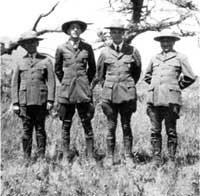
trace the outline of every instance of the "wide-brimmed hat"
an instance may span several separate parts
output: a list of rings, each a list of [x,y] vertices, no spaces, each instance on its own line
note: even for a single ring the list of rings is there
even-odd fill
[[[28,32],[24,32],[23,35],[22,33],[18,41],[18,44],[21,44],[29,40],[36,40],[40,41],[44,39],[39,37],[38,38],[37,32],[33,31],[26,31]]]
[[[81,29],[82,33],[87,29],[87,23],[86,23],[82,21],[77,19],[72,19],[74,20],[71,20],[62,24],[62,31],[67,34],[68,34],[68,30],[70,26],[70,25],[75,23],[79,24]]]
[[[116,29],[127,30],[129,29],[125,28],[125,26],[122,20],[118,19],[115,19],[111,21],[109,25],[109,26],[103,28],[108,29]]]
[[[160,41],[164,38],[170,38],[175,41],[181,40],[180,39],[180,37],[174,32],[167,30],[165,30],[161,32],[160,35],[159,35],[155,37],[154,38],[155,41]]]

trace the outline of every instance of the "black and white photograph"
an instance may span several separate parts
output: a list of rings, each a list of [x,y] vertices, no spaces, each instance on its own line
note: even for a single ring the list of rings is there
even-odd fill
[[[7,0],[1,2],[0,15],[1,20],[0,41],[1,97],[1,149],[0,153],[1,173],[1,178],[0,192],[1,196],[200,196],[200,51],[200,0],[57,0]]]

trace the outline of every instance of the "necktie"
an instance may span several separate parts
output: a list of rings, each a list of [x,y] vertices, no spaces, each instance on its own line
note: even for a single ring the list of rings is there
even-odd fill
[[[119,54],[120,48],[119,50],[119,45],[117,45],[116,50]]]

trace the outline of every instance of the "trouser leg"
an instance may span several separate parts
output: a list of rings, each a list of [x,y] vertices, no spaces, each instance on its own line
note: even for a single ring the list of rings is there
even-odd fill
[[[177,142],[178,138],[177,140],[176,124],[176,119],[172,112],[169,111],[171,111],[170,108],[166,114],[165,119],[166,133],[167,131],[168,140],[167,142],[168,152],[170,160],[174,161],[175,160],[175,156],[177,147]]]
[[[90,158],[94,157],[93,156],[94,150],[94,140],[93,131],[92,127],[91,122],[89,119],[85,119],[83,120],[82,118],[82,123],[84,130],[85,134],[86,146],[86,155]]]
[[[130,125],[131,113],[123,113],[125,114],[121,114],[121,121],[123,133],[124,150],[125,152],[125,158],[132,157],[132,139],[133,139],[132,135],[132,131]]]
[[[102,108],[105,115],[106,115],[107,119],[108,132],[106,140],[107,146],[107,155],[105,161],[105,165],[110,166],[113,164],[114,160],[114,154],[116,142],[116,133],[117,122],[118,110],[117,105],[115,105],[109,102],[103,102],[102,104]]]
[[[73,104],[65,104],[59,103],[59,108],[58,110],[59,116],[62,121],[62,143],[61,147],[63,154],[63,156],[64,160],[68,160],[68,156],[70,152],[70,131],[72,123],[72,119],[75,112],[75,105]]]
[[[64,159],[67,159],[70,151],[70,130],[72,122],[71,120],[65,120],[63,121],[62,130],[62,150]]]
[[[153,159],[159,161],[161,157],[162,143],[162,137],[161,133],[162,125],[162,114],[159,107],[155,107],[151,106],[147,108],[147,113],[149,116],[151,123],[151,141],[152,149]]]
[[[37,155],[39,158],[43,158],[45,157],[46,143],[46,137],[47,139],[45,128],[45,109],[47,109],[42,106],[39,106],[33,109],[36,109],[34,110],[35,122],[34,121],[35,125],[36,136],[37,150]]]
[[[33,121],[31,117],[27,111],[27,108],[25,107],[21,107],[21,110],[23,114],[22,119],[23,132],[22,139],[22,144],[23,148],[24,156],[25,159],[29,159],[31,157],[32,145],[32,141],[33,125]]]
[[[88,158],[93,158],[94,154],[94,141],[93,130],[91,122],[91,120],[93,117],[94,113],[94,109],[92,103],[80,103],[82,104],[77,104],[78,113],[82,123],[83,128],[85,133],[86,149],[86,154]]]

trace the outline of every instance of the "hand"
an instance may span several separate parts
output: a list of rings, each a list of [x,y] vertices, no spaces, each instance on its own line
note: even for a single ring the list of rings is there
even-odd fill
[[[53,103],[49,102],[47,102],[47,110],[49,110],[50,111],[53,107]]]
[[[13,105],[12,109],[15,114],[19,115],[20,113],[20,109],[19,105]]]

